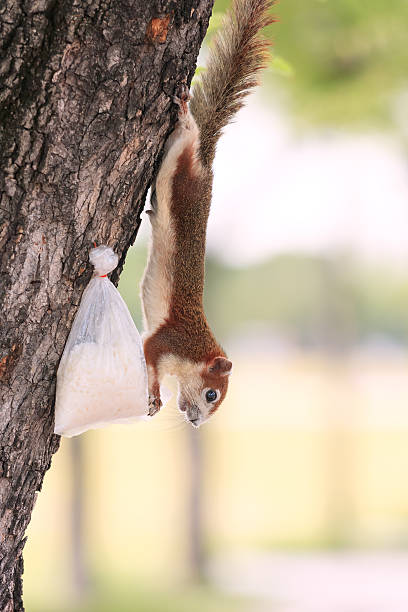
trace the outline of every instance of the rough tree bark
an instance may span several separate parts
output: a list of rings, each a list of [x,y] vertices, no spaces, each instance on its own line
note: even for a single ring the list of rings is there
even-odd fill
[[[55,378],[57,366],[84,288],[92,275],[87,256],[93,241],[110,245],[120,256],[120,266],[112,277],[116,283],[127,251],[137,233],[141,210],[165,139],[174,124],[176,110],[172,98],[179,82],[191,80],[198,52],[208,24],[212,0],[3,0],[0,7],[1,83],[0,93],[1,175],[0,272],[1,276],[0,381],[1,412],[0,417],[0,611],[23,611],[22,584],[24,533],[45,473],[60,441],[53,433]]]

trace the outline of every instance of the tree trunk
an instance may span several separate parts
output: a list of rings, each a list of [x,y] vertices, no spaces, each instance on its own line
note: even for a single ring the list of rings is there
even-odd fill
[[[179,83],[191,80],[199,48],[208,24],[212,0],[43,0],[3,0],[0,9],[0,42],[2,49],[0,68],[0,167],[1,171],[0,272],[1,276],[0,299],[0,394],[2,405],[0,416],[0,607],[1,611],[23,610],[22,583],[24,533],[46,470],[60,441],[53,433],[55,380],[58,363],[83,291],[92,274],[87,257],[93,242],[110,245],[120,256],[120,266],[112,275],[116,283],[128,248],[135,239],[146,194],[164,142],[177,116],[172,98]]]

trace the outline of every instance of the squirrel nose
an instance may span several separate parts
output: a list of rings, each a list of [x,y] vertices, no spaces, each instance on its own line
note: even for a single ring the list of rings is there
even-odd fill
[[[195,418],[197,419],[189,419],[190,423],[195,427],[199,427],[201,420],[200,422],[200,418]]]
[[[200,412],[198,406],[194,405],[192,405],[187,408],[187,417],[189,421],[193,424],[197,423],[200,419]]]

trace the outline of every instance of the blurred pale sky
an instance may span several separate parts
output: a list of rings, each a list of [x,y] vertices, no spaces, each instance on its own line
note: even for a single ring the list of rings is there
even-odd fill
[[[259,95],[251,98],[234,123],[228,127],[219,144],[215,165],[214,195],[208,230],[208,250],[230,264],[243,265],[258,261],[280,252],[326,253],[334,250],[351,252],[366,259],[395,264],[408,262],[408,162],[395,139],[382,133],[343,133],[336,131],[296,131],[283,109],[262,103]],[[146,221],[141,235],[146,236]]]

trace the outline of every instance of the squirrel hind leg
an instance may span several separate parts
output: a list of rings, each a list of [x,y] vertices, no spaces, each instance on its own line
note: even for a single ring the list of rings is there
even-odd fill
[[[179,106],[179,119],[181,115],[186,115],[188,112],[188,102],[190,101],[191,97],[190,91],[185,83],[181,83],[177,88],[176,93],[173,97],[173,102]]]
[[[179,108],[178,120],[173,131],[170,134],[166,141],[164,151],[164,156],[160,172],[170,163],[174,166],[173,171],[175,171],[177,160],[185,146],[193,143],[196,148],[199,142],[199,131],[196,123],[189,109],[187,102],[182,102]]]
[[[192,97],[186,83],[181,83],[176,90],[176,94],[173,97],[173,101],[178,107],[178,122],[173,133],[179,134],[183,129],[198,133],[198,129],[195,121],[189,109],[189,102]]]

